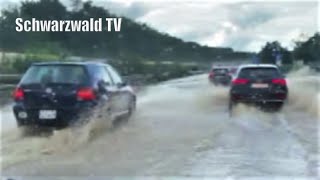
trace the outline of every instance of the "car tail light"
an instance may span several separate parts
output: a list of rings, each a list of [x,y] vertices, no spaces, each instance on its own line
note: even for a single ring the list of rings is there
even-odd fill
[[[209,75],[209,78],[213,78],[214,77],[214,73],[212,71]]]
[[[274,84],[281,85],[282,86],[286,86],[286,80],[284,79],[273,79],[272,82]]]
[[[16,100],[23,100],[24,98],[24,92],[22,88],[16,88],[13,93],[13,98]]]
[[[238,79],[234,79],[232,82],[233,85],[243,85],[248,83],[250,81],[248,79],[236,78]]]
[[[92,100],[96,99],[96,96],[94,90],[91,88],[80,88],[82,89],[78,90],[77,94],[77,98],[80,100]]]

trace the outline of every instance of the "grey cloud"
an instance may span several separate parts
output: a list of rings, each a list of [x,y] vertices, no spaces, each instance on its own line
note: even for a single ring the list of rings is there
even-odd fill
[[[258,5],[254,4],[243,4],[237,5],[239,4],[235,4],[230,7],[229,12],[229,18],[231,21],[236,23],[239,27],[244,28],[255,26],[262,24],[270,20],[276,16],[276,13],[271,9],[265,9],[262,7]]]
[[[109,11],[118,15],[122,15],[128,17],[132,19],[136,19],[145,15],[149,12],[154,10],[158,7],[153,4],[147,3],[146,3],[142,1],[134,1],[126,4],[126,3],[114,1],[109,1],[98,0],[94,1],[94,4],[102,6],[108,9]]]
[[[127,9],[125,15],[134,19],[144,16],[145,14],[151,10],[150,8],[143,3],[139,2],[135,2],[131,4]]]
[[[236,50],[259,50],[263,44],[269,41],[279,40],[283,44],[289,47],[292,46],[292,40],[297,37],[301,33],[305,33],[311,35],[318,30],[318,2],[305,2],[301,1],[295,2],[278,2],[274,1],[270,2],[248,2],[212,1],[203,1],[199,2],[195,0],[181,1],[152,1],[130,0],[126,1],[110,0],[93,0],[94,4],[101,5],[108,9],[115,14],[126,16],[137,21],[145,23],[162,32],[181,38],[186,41],[194,41],[204,45],[215,46],[228,46],[232,47]],[[0,3],[8,0],[0,0]],[[19,0],[10,0],[11,1],[21,1]]]
[[[289,47],[292,46],[292,40],[298,36],[302,32],[311,35],[317,30],[317,23],[318,7],[317,2],[272,2],[267,3],[262,2],[244,3],[220,4],[213,6],[209,3],[205,5],[192,8],[182,3],[178,8],[171,7],[158,10],[157,13],[148,14],[138,20],[146,22],[152,26],[188,41],[195,41],[207,45],[230,46],[237,50],[259,50],[263,44],[269,41],[279,40],[283,44]],[[213,41],[220,35],[218,43]],[[224,23],[230,24],[230,26],[225,26]]]

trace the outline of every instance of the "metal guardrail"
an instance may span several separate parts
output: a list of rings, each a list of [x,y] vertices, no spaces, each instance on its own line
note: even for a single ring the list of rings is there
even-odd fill
[[[0,78],[19,78],[23,75],[20,74],[0,74]]]
[[[3,91],[12,89],[16,86],[13,84],[0,84],[0,91]]]
[[[21,78],[21,75],[19,74],[0,74],[0,91],[4,91],[13,89],[17,83],[18,83]]]
[[[0,84],[17,84],[21,78],[23,76],[19,74],[0,74]]]

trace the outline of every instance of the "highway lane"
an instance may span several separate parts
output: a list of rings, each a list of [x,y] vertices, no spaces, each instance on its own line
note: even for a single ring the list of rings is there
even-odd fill
[[[78,130],[72,130],[68,129],[56,132],[52,137],[35,137],[21,138],[13,123],[13,119],[8,107],[3,109],[1,121],[3,126],[1,153],[2,161],[2,174],[10,176],[24,176],[40,178],[56,176],[79,177],[115,176],[136,177],[223,177],[308,177],[317,175],[318,167],[318,144],[319,98],[319,81],[318,77],[314,77],[297,74],[288,75],[290,94],[289,104],[280,113],[264,113],[252,108],[242,106],[236,107],[236,117],[229,118],[227,110],[228,98],[228,88],[211,86],[208,82],[206,75],[196,76],[168,81],[148,88],[139,96],[137,112],[129,122],[115,129],[101,128],[101,121],[93,120],[89,125]]]

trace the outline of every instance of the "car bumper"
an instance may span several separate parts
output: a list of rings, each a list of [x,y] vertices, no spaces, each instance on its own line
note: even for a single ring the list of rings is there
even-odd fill
[[[231,91],[230,97],[233,102],[253,103],[278,103],[285,102],[288,94],[285,92],[273,92],[275,93],[264,92],[254,93],[256,92],[250,93],[232,93]]]
[[[48,127],[58,129],[64,128],[69,126],[73,123],[78,121],[81,119],[81,115],[85,112],[89,112],[93,109],[92,106],[86,106],[74,108],[66,108],[62,109],[48,108],[43,109],[43,108],[32,109],[26,108],[22,105],[21,104],[17,104],[13,106],[13,112],[17,122],[18,126],[31,126],[44,127]],[[39,118],[39,114],[40,110],[56,110],[57,114],[55,119],[41,119]],[[18,114],[22,112],[26,113],[26,117],[22,117]]]
[[[283,106],[285,102],[285,100],[269,99],[267,100],[244,100],[232,101],[230,102],[234,105],[239,104],[245,104],[245,105],[257,107],[257,108],[269,111],[280,110]]]
[[[256,100],[252,99],[245,100],[246,99],[242,100],[233,100],[234,102],[241,103],[262,103],[260,104],[269,103],[282,103],[286,100],[269,99],[260,99]]]

